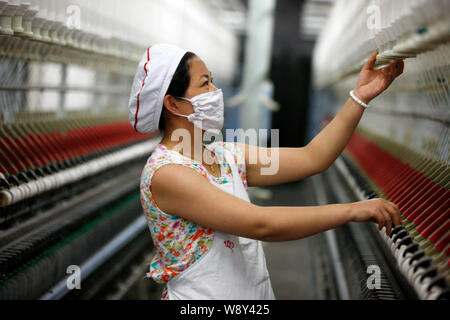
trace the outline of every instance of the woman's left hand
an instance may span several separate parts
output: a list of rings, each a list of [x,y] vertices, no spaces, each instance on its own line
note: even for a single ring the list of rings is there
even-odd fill
[[[364,102],[368,103],[388,88],[395,79],[403,73],[404,67],[404,60],[391,60],[388,67],[376,70],[373,69],[376,62],[377,52],[375,52],[369,59],[367,63],[363,68],[360,74],[357,85],[354,91],[355,95]]]

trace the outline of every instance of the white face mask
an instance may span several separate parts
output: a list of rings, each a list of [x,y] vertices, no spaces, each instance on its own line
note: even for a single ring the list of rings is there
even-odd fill
[[[189,99],[182,97],[177,98],[190,102],[194,109],[194,113],[188,116],[177,114],[176,115],[186,118],[198,128],[207,131],[215,131],[220,132],[224,125],[224,104],[223,93],[221,89],[198,95],[191,99]]]

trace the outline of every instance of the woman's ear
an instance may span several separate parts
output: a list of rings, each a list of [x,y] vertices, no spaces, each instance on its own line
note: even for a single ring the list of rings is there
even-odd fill
[[[166,95],[164,98],[163,102],[165,107],[172,113],[179,113],[179,110],[177,105],[176,104],[176,100],[173,96],[169,95]]]

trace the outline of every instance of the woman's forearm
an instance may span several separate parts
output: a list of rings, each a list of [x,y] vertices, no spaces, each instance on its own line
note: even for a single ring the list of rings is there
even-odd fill
[[[352,217],[351,206],[346,204],[336,204],[327,206],[313,207],[265,207],[261,208],[263,217],[266,222],[263,234],[260,240],[268,242],[276,242],[296,240],[316,234],[342,225],[348,222],[352,221]]]
[[[397,226],[402,223],[399,208],[394,204],[381,198],[346,204],[336,204],[323,206],[309,207],[256,207],[258,220],[259,232],[259,240],[270,242],[275,242],[296,240],[338,227],[349,222],[372,222],[377,223],[380,231],[384,226],[386,229],[386,234],[390,235],[393,225]]]
[[[359,123],[364,113],[364,108],[354,101],[353,99],[349,98],[343,107],[334,119],[313,139],[307,147],[312,161],[318,165],[318,172],[324,171],[331,166],[334,161],[338,158],[345,148]]]
[[[321,172],[327,169],[337,158],[342,152],[349,141],[361,118],[364,112],[364,108],[357,103],[351,98],[349,98],[334,120],[307,146],[308,154],[308,159],[317,166],[315,172]],[[374,68],[376,61],[377,54],[375,51],[361,71],[354,93],[360,100],[367,104],[373,99],[383,92],[389,87],[393,80],[403,73],[404,65],[403,60],[391,61],[387,67],[375,70]]]

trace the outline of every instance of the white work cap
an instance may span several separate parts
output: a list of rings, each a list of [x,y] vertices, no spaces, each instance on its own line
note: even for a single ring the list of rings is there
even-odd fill
[[[148,48],[140,62],[134,79],[129,102],[129,119],[131,124],[136,131],[143,133],[156,133],[159,129],[159,123],[163,106],[163,100],[166,94],[175,72],[179,64],[187,51],[176,46],[167,44],[158,44]]]

